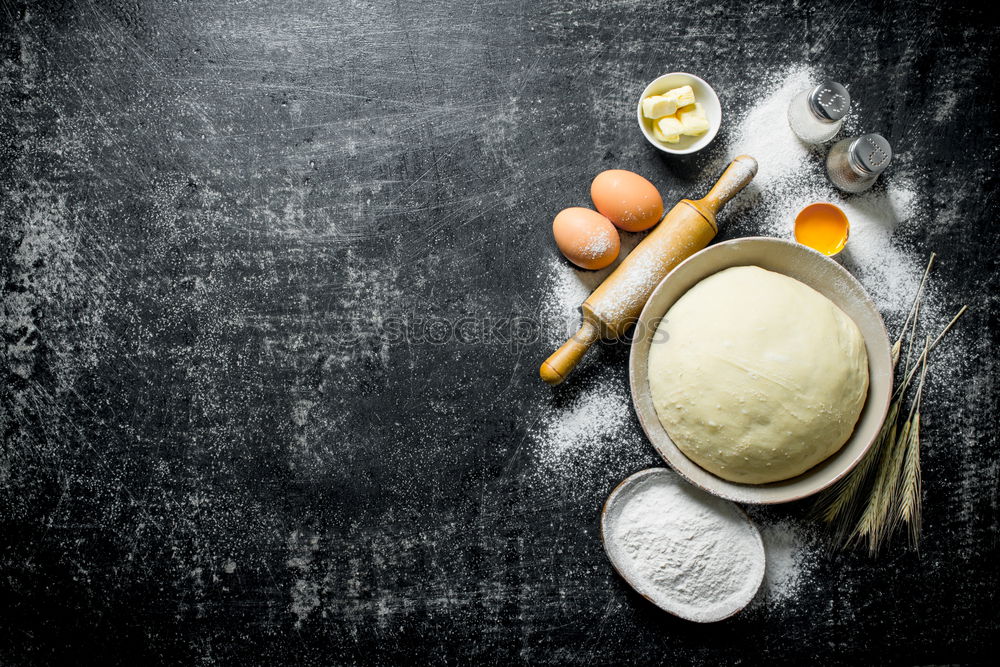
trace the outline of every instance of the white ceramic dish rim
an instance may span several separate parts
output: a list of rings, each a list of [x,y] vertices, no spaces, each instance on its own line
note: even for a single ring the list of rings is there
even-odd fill
[[[689,618],[663,606],[636,586],[629,575],[618,566],[609,544],[612,540],[609,535],[608,514],[613,502],[632,486],[645,477],[656,474],[676,474],[676,472],[665,468],[656,467],[640,470],[630,475],[615,486],[605,501],[601,509],[599,531],[603,548],[613,568],[623,580],[641,596],[660,609],[677,617],[695,623],[711,623],[721,621],[738,614],[753,600],[759,589],[766,571],[766,555],[761,534],[756,525],[739,505],[731,503],[736,512],[744,518],[754,534],[762,563],[760,575],[745,601],[726,615],[716,618],[702,620]],[[682,484],[687,483],[686,479],[678,475],[678,482]]]
[[[873,444],[878,432],[877,427],[865,443],[849,458],[845,457],[858,433],[857,429],[837,453],[801,475],[784,481],[761,485],[741,484],[722,479],[700,468],[677,448],[658,419],[649,394],[646,368],[636,368],[647,359],[649,340],[656,329],[645,324],[655,317],[661,317],[664,313],[651,313],[658,294],[673,276],[684,275],[684,267],[710,253],[719,253],[763,243],[784,246],[789,252],[800,252],[822,262],[863,297],[862,305],[878,318],[878,340],[865,339],[871,373],[873,354],[883,356],[881,361],[889,370],[883,397],[872,397],[871,384],[862,415],[871,407],[878,424],[885,420],[892,394],[893,387],[890,344],[881,314],[861,284],[847,270],[834,260],[798,243],[773,237],[745,237],[715,244],[693,255],[673,269],[653,291],[641,313],[637,329],[641,333],[633,339],[630,351],[629,370],[633,406],[645,434],[662,459],[682,477],[700,489],[731,501],[752,504],[777,504],[795,501],[811,496],[839,481],[853,469]],[[836,461],[842,466],[824,482],[801,488],[804,483]],[[754,264],[748,261],[721,265],[702,276],[698,280],[730,267]],[[832,291],[810,285],[831,299]],[[641,354],[639,346],[646,346]]]
[[[703,79],[693,74],[685,72],[669,72],[655,78],[645,86],[637,102],[637,120],[642,134],[651,145],[660,150],[669,154],[680,155],[692,154],[701,150],[712,143],[722,124],[722,106],[717,94],[712,86]],[[708,132],[686,148],[673,148],[657,140],[646,127],[642,110],[642,100],[651,94],[650,90],[669,77],[685,78],[698,83],[702,87],[711,95],[713,106],[718,109],[719,117],[718,122],[714,122]]]

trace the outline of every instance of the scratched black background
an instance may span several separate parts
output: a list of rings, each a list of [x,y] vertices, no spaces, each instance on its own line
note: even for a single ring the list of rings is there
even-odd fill
[[[15,2],[0,0],[0,256],[3,286],[0,493],[0,661],[11,664],[102,662],[320,664],[366,662],[638,664],[664,662],[968,662],[986,658],[997,642],[997,285],[997,27],[985,14],[955,3],[469,2]],[[910,242],[949,257],[939,285],[974,307],[963,327],[975,338],[976,372],[927,408],[926,439],[941,443],[927,459],[926,538],[920,557],[899,547],[877,561],[851,554],[830,558],[792,609],[756,608],[713,627],[696,626],[659,613],[613,575],[595,535],[597,509],[621,471],[549,486],[532,477],[526,414],[588,391],[591,369],[554,392],[537,381],[536,366],[551,350],[541,342],[392,342],[378,328],[392,316],[501,317],[532,311],[544,297],[543,268],[553,255],[548,222],[559,207],[586,203],[586,184],[599,170],[617,166],[655,175],[667,201],[696,194],[707,184],[699,159],[675,163],[657,157],[635,132],[632,105],[644,82],[665,71],[685,70],[708,75],[734,113],[753,102],[737,91],[792,61],[810,63],[849,79],[879,126],[906,161],[932,164],[930,187],[957,209],[964,224],[910,230]],[[923,109],[934,85],[952,87],[962,107],[949,124],[932,126]],[[625,378],[626,347],[596,351],[598,364]]]

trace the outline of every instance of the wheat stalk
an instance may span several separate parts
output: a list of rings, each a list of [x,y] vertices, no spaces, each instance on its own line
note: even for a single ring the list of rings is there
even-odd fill
[[[829,524],[841,518],[841,525],[838,531],[841,543],[846,543],[852,538],[849,520],[856,512],[860,492],[866,485],[873,470],[879,469],[875,464],[883,457],[885,448],[892,446],[896,441],[899,414],[902,402],[898,396],[894,396],[885,419],[873,444],[859,463],[848,475],[822,494],[818,506],[820,518]],[[903,388],[910,382],[911,378],[906,378]]]
[[[891,427],[895,424],[899,406],[898,402],[894,402],[890,407],[890,411],[873,445],[851,473],[840,480],[822,495],[819,510],[819,515],[826,523],[831,523],[843,516],[850,515],[855,508],[857,499],[860,491],[871,470],[884,442],[890,435]]]
[[[893,368],[895,368],[898,362],[902,343],[907,329],[910,325],[912,319],[914,330],[917,319],[926,281],[928,277],[937,254],[932,252],[930,256],[913,301],[907,315],[901,328],[900,333],[892,348],[892,360]],[[907,361],[908,363],[910,352],[910,347],[908,344],[907,351]]]
[[[902,476],[898,493],[899,498],[896,522],[902,521],[908,525],[911,546],[918,547],[921,523],[922,481],[920,462],[920,439],[919,435],[920,425],[920,408],[927,368],[926,358],[929,348],[925,344],[924,362],[910,418],[910,431],[907,443]]]
[[[905,440],[908,435],[908,423],[904,427],[903,433],[897,437],[897,425],[893,424],[889,435],[881,449],[876,468],[874,484],[861,515],[850,537],[850,541],[867,541],[870,553],[876,552],[883,536],[893,485],[893,467],[900,440]]]
[[[926,339],[921,352],[911,367],[910,363],[925,285],[936,256],[932,253],[906,319],[892,348],[892,367],[897,368],[904,342],[906,346],[906,354],[902,365],[904,378],[892,395],[887,416],[872,446],[855,468],[846,476],[822,494],[815,507],[815,512],[821,520],[835,526],[835,544],[842,546],[865,543],[874,556],[901,522],[908,525],[911,544],[916,548],[920,530],[922,484],[919,453],[920,441],[920,408],[929,355],[966,311],[968,306],[963,306],[933,341]],[[900,423],[903,401],[918,371],[920,375],[916,391],[904,420]]]
[[[900,427],[895,418],[891,423],[889,435],[882,447],[873,488],[867,504],[851,536],[854,541],[867,541],[869,552],[874,555],[879,549],[881,544],[894,527],[899,488],[900,488],[904,458],[911,435],[915,401],[909,414]],[[926,369],[927,343],[917,363],[922,363]],[[896,414],[899,415],[902,399],[897,399],[896,404]]]
[[[851,473],[843,478],[821,495],[817,508],[817,513],[824,522],[831,523],[840,517],[851,513],[855,508],[857,497],[885,441],[891,439],[899,409],[898,403],[893,402],[887,417],[874,444]],[[905,334],[910,327],[911,320],[915,324],[926,281],[937,254],[932,252],[905,320],[902,326],[898,337],[891,349],[892,367],[896,368]]]

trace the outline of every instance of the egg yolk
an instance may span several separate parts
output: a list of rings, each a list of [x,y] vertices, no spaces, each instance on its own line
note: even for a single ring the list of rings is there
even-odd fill
[[[835,255],[843,249],[847,241],[849,232],[849,224],[844,212],[832,204],[818,203],[806,207],[797,216],[795,222],[795,237],[798,242],[811,248],[825,255]]]

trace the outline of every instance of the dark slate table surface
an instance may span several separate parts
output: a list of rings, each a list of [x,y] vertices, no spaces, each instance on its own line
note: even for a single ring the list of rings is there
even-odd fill
[[[948,663],[986,659],[997,640],[997,248],[997,26],[986,13],[961,3],[467,2],[161,1],[0,2],[0,265],[3,271],[0,497],[0,660],[6,664],[217,663],[329,664],[363,662],[608,664],[749,662]],[[670,68],[709,74],[735,115],[753,101],[727,91],[767,84],[765,74],[797,61],[838,73],[871,101],[866,110],[907,162],[932,165],[935,203],[947,202],[960,224],[936,225],[932,216],[907,228],[914,248],[942,253],[936,289],[973,308],[964,323],[972,369],[949,387],[939,383],[926,407],[926,525],[919,555],[898,544],[876,561],[856,552],[830,556],[792,601],[759,607],[714,626],[695,626],[656,611],[613,575],[595,534],[597,511],[611,487],[630,472],[659,462],[646,444],[626,465],[595,465],[569,479],[539,477],[530,435],[551,405],[570,405],[603,378],[625,382],[627,346],[603,347],[573,382],[554,391],[537,381],[537,364],[551,351],[547,341],[490,339],[445,344],[393,336],[384,323],[431,318],[502,318],[535,312],[549,289],[541,278],[555,256],[548,224],[558,207],[586,203],[586,183],[601,169],[622,166],[652,176],[670,201],[703,191],[709,175],[660,158],[636,136],[630,109],[643,83]],[[921,111],[942,84],[961,108],[943,127]],[[766,511],[800,522],[808,508],[792,506]],[[630,411],[621,437],[642,442]],[[553,121],[564,107],[579,115],[572,125]]]

